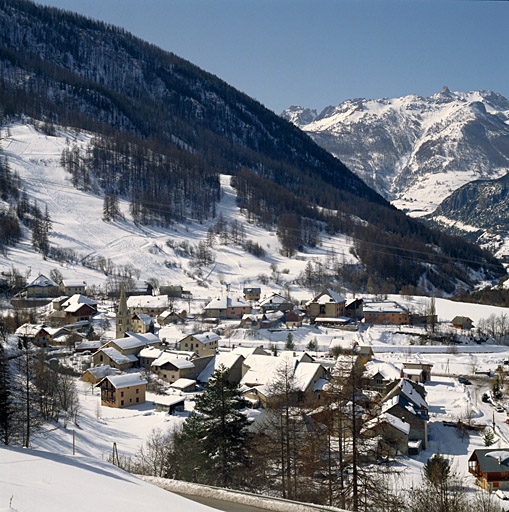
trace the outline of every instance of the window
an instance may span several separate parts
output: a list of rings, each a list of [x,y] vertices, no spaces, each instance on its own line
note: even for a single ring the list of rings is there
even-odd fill
[[[121,397],[124,397],[124,393],[125,392],[121,391]]]
[[[100,358],[100,362],[104,361],[103,360],[103,356],[101,353]]]
[[[136,394],[139,394],[139,388],[136,388]]]
[[[124,400],[121,400],[121,406],[125,405],[124,404]]]
[[[139,397],[136,397],[136,403],[139,403]]]

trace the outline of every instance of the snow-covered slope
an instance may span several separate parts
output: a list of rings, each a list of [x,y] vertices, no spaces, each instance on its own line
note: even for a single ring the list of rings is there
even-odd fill
[[[318,143],[337,157],[396,206],[415,216],[431,213],[452,191],[473,180],[483,178],[491,179],[503,176],[509,169],[509,101],[501,95],[489,91],[453,92],[444,87],[442,91],[427,98],[414,95],[399,98],[371,100],[361,99],[348,100],[335,107],[327,107],[318,116],[308,109],[293,107],[283,112],[282,116],[298,125]]]
[[[338,258],[353,259],[349,251],[352,244],[344,236],[323,237],[321,246],[290,259],[279,255],[280,244],[275,233],[248,222],[236,204],[236,193],[230,184],[230,176],[221,176],[222,199],[216,207],[217,215],[215,219],[202,223],[176,224],[170,229],[137,225],[132,222],[128,201],[120,200],[120,207],[125,217],[122,221],[106,222],[102,220],[103,198],[88,192],[83,192],[72,187],[70,175],[60,165],[61,153],[67,144],[85,147],[91,136],[85,133],[60,132],[54,137],[38,132],[31,124],[11,124],[4,133],[2,145],[12,170],[20,175],[22,188],[26,189],[30,202],[36,200],[42,211],[47,205],[53,227],[50,236],[50,245],[74,251],[78,257],[76,263],[59,263],[50,259],[46,260],[32,248],[30,231],[25,228],[23,241],[0,257],[0,271],[14,267],[20,270],[31,269],[30,280],[40,273],[47,274],[56,267],[64,277],[84,280],[89,284],[105,285],[105,273],[83,266],[83,262],[102,257],[117,266],[130,266],[135,278],[145,279],[156,278],[163,284],[179,284],[188,289],[200,283],[200,296],[213,296],[227,284],[233,292],[240,291],[244,285],[259,284],[259,274],[271,275],[274,269],[285,270],[285,280],[294,280],[309,261],[323,261],[334,251]],[[179,250],[180,244],[185,243],[195,246],[201,241],[206,240],[209,227],[217,222],[220,214],[229,224],[234,220],[243,224],[246,237],[261,245],[266,252],[266,257],[258,258],[246,252],[238,245],[230,243],[223,244],[219,237],[215,237],[211,248],[215,260],[212,264],[200,267],[192,266],[192,259]]]
[[[52,512],[70,510],[77,512],[87,512],[91,510],[117,512],[139,512],[147,509],[148,504],[158,510],[170,510],[190,512],[203,512],[216,510],[166,491],[139,479],[100,459],[78,456],[74,457],[30,450],[2,447],[0,451],[0,465],[3,469],[0,481],[0,512]]]

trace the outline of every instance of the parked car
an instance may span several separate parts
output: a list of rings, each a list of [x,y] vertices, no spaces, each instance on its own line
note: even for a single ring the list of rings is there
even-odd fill
[[[487,393],[484,393],[482,396],[482,401],[485,403],[489,403],[491,402],[489,397]]]
[[[498,404],[495,408],[496,411],[499,412],[505,412],[505,411],[504,407],[503,407],[499,405]]]
[[[458,381],[462,384],[467,385],[471,385],[471,383],[467,378],[460,376],[458,379]]]

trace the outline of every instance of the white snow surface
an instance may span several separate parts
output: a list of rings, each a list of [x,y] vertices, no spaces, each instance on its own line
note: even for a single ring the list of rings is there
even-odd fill
[[[2,446],[0,450],[0,465],[3,469],[0,479],[0,511],[21,512],[52,512],[70,510],[74,512],[87,512],[91,510],[115,512],[139,512],[147,509],[148,504],[158,510],[172,510],[186,512],[203,512],[215,510],[159,488],[135,477],[102,460],[92,457],[65,455],[23,449],[9,448]]]

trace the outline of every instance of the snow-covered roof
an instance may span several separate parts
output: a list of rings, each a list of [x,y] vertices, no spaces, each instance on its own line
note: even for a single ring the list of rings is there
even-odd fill
[[[407,379],[402,379],[398,385],[401,390],[401,392],[420,408],[427,409],[428,405],[425,400],[415,389],[411,382]]]
[[[295,386],[301,391],[306,391],[317,374],[321,370],[321,366],[319,363],[307,362],[299,362],[296,367],[294,372]]]
[[[233,349],[232,352],[233,353],[241,355],[245,358],[255,353],[255,351],[259,350],[259,347],[242,347],[238,346]]]
[[[243,357],[242,355],[234,352],[221,352],[213,357],[209,362],[205,368],[201,371],[197,378],[198,382],[207,382],[213,374],[221,365],[230,370],[238,360]]]
[[[391,381],[398,380],[401,376],[400,370],[393,364],[391,363],[376,359],[366,362],[365,367],[364,376],[368,378],[374,377],[378,373],[382,375],[384,379]]]
[[[368,430],[382,423],[387,423],[399,430],[405,434],[408,435],[410,431],[410,424],[395,416],[389,413],[381,413],[378,417],[374,418],[366,423],[363,430]]]
[[[484,455],[487,457],[491,457],[498,460],[499,458],[501,462],[502,462],[506,461],[509,457],[509,450],[496,450],[488,452]]]
[[[233,308],[237,307],[242,308],[250,307],[249,303],[245,299],[241,297],[235,297],[221,296],[223,297],[218,297],[210,301],[205,307],[205,309],[222,309]]]
[[[169,406],[181,403],[185,401],[185,397],[178,395],[165,395],[163,396],[157,396],[153,401],[154,404],[158,404],[162,405]],[[185,380],[183,379],[178,379],[181,380]]]
[[[101,351],[117,364],[135,363],[139,360],[135,355],[131,354],[126,356],[116,349],[112,347],[106,347],[99,349]]]
[[[127,308],[167,308],[168,304],[168,299],[167,295],[160,295],[156,296],[148,295],[138,295],[134,296],[130,296],[127,300]]]
[[[25,323],[16,329],[15,334],[19,336],[36,336],[41,330],[45,330],[47,333],[46,326],[43,324],[35,324]]]
[[[93,375],[96,379],[100,379],[110,375],[114,375],[116,371],[116,370],[109,365],[99,365],[90,368],[86,371]]]
[[[84,281],[70,280],[66,279],[61,281],[64,287],[81,287],[86,286],[86,283]]]
[[[146,341],[142,340],[132,337],[127,337],[125,338],[118,338],[111,341],[108,344],[114,343],[117,346],[122,350],[128,350],[141,348],[147,345]]]
[[[26,287],[57,287],[58,289],[59,285],[56,282],[49,278],[41,274],[35,279]]]
[[[147,332],[149,333],[135,333],[131,331],[127,331],[126,334],[128,337],[138,339],[139,341],[143,341],[147,344],[152,344],[159,343],[160,341],[159,337],[153,333]]]
[[[99,349],[102,345],[102,342],[99,340],[86,340],[86,339],[82,341],[77,345],[75,346],[76,350],[95,350]]]
[[[272,294],[266,297],[264,297],[264,299],[260,301],[260,306],[273,305],[279,305],[287,303],[289,303],[289,301],[285,298],[279,294],[275,293],[272,293]]]
[[[170,353],[164,351],[152,364],[153,367],[160,367],[167,363],[170,363],[176,367],[180,369],[189,368],[193,368],[194,364],[188,358]]]
[[[79,310],[83,305],[87,305],[95,309],[98,303],[94,300],[80,294],[75,294],[62,304],[62,306],[66,312],[75,312]]]
[[[154,360],[161,356],[163,352],[162,350],[153,346],[143,348],[139,353],[138,356],[140,358],[149,358],[147,359],[153,358]]]
[[[397,303],[393,301],[381,301],[377,302],[364,302],[363,309],[364,313],[372,313],[370,314],[378,313],[382,314],[391,313],[406,313],[408,312],[404,307]]]
[[[139,385],[147,384],[147,382],[143,376],[139,373],[130,373],[132,374],[118,375],[104,377],[117,389],[119,389]]]
[[[192,334],[193,338],[203,344],[206,344],[218,341],[220,340],[220,336],[213,332],[205,332],[207,333],[196,334]]]
[[[340,304],[346,302],[346,299],[330,288],[329,288],[324,291],[314,298],[307,302],[308,306],[311,303],[325,304],[330,303],[336,303]]]
[[[179,389],[183,389],[188,387],[191,386],[196,385],[196,380],[189,379],[185,378],[180,378],[170,385],[171,388]]]
[[[150,315],[139,313],[137,314],[135,314],[134,317],[137,317],[145,326],[149,326],[150,324],[154,322],[154,320]]]

